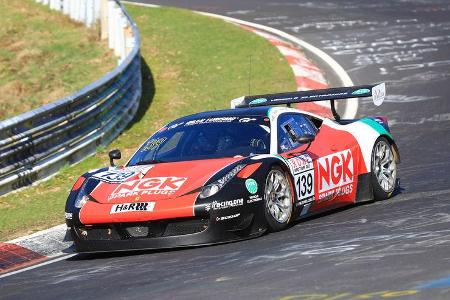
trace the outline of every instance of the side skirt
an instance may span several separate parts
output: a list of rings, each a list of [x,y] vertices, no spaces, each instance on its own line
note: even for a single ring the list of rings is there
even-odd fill
[[[356,197],[355,203],[358,203],[370,201],[374,200],[373,192],[373,188],[371,182],[371,174],[373,174],[369,172],[369,173],[362,174],[358,176],[358,183]]]

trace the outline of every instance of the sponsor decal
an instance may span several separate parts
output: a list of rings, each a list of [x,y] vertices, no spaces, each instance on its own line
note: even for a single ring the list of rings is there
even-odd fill
[[[111,194],[108,199],[110,200],[121,197],[125,197],[145,195],[155,195],[159,194],[168,195],[174,194],[184,183],[188,179],[184,177],[152,177],[138,180],[133,180],[128,182],[124,182],[117,186],[115,190]]]
[[[141,150],[141,152],[144,151],[149,151],[153,150],[157,148],[163,143],[167,140],[167,137],[163,137],[161,138],[153,139],[149,140]]]
[[[167,127],[168,130],[174,129],[178,127],[179,126],[183,125],[185,123],[183,122],[179,122],[181,123],[176,123]]]
[[[262,197],[259,195],[252,195],[252,197],[251,195],[247,201],[247,203],[251,203],[258,202],[262,200]]]
[[[377,85],[372,88],[372,97],[373,101],[376,106],[380,106],[383,102],[386,95],[386,92],[385,83],[383,83],[378,85]]]
[[[213,201],[211,204],[211,209],[213,210],[217,210],[229,208],[233,207],[242,206],[244,201],[243,202],[243,198],[239,198],[241,199],[229,200],[220,202],[216,201]]]
[[[259,104],[267,102],[267,99],[265,98],[257,98],[259,99],[255,99],[249,102],[249,105],[252,105]]]
[[[271,100],[272,102],[287,101],[294,101],[298,99],[298,97],[288,97],[284,98],[275,98]]]
[[[289,164],[291,168],[293,175],[298,174],[307,170],[313,169],[313,165],[312,158],[307,154],[303,154],[299,156],[298,156],[288,159]]]
[[[74,219],[73,218],[73,214],[71,213],[69,213],[65,212],[65,219],[70,220]]]
[[[250,118],[244,117],[245,118],[241,118],[240,117],[239,122],[244,123],[253,122],[251,121],[255,121],[258,119],[254,118]]]
[[[250,192],[252,194],[256,194],[257,190],[258,190],[258,186],[257,182],[253,179],[250,178],[245,181],[245,185],[249,193]]]
[[[131,212],[152,212],[154,208],[155,204],[155,202],[138,202],[136,203],[128,203],[116,204],[111,207],[110,214],[122,213]]]
[[[216,221],[221,221],[228,220],[239,217],[240,215],[240,213],[235,214],[226,216],[224,216],[216,217]]]
[[[328,200],[338,196],[349,194],[353,192],[354,172],[352,152],[348,149],[318,159],[317,163],[318,167],[318,186],[319,200],[322,201]]]
[[[368,89],[359,89],[351,93],[353,95],[359,95],[366,94],[370,93],[370,90]]]
[[[217,179],[217,184],[219,184],[221,188],[240,172],[245,166],[244,164],[240,164],[235,167],[229,172],[224,176],[218,180]]]
[[[136,171],[133,169],[111,169],[113,170],[109,170],[98,173],[92,176],[92,178],[98,179],[104,182],[111,183],[120,183],[125,181],[134,175]]]
[[[313,161],[309,154],[303,154],[290,159],[289,158],[288,162],[294,175],[294,180],[298,199],[297,206],[305,205],[314,201],[314,196],[315,192],[314,187],[314,174]]]
[[[238,117],[216,117],[212,118],[207,118],[192,120],[185,123],[185,126],[189,126],[201,124],[216,123],[229,123],[234,121],[238,119]]]

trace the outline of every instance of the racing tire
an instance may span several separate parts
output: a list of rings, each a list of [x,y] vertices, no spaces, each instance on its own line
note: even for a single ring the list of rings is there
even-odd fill
[[[273,166],[269,172],[266,178],[264,190],[264,215],[270,232],[280,231],[288,227],[293,215],[293,189],[291,181],[285,172],[279,166]]]
[[[384,137],[379,137],[376,141],[372,150],[371,163],[372,172],[371,173],[371,181],[373,189],[374,200],[384,200],[390,198],[395,189],[397,178],[397,167],[393,148],[390,142]]]

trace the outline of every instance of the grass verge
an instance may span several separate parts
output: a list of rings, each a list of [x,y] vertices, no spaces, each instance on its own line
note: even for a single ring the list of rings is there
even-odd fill
[[[113,68],[116,60],[108,49],[106,42],[99,42],[97,29],[89,29],[72,21],[67,17],[31,0],[12,1],[8,0],[0,0],[0,121],[38,107],[67,95],[94,81]]]
[[[134,123],[117,139],[107,149],[120,148],[123,153],[123,163],[147,137],[167,122],[180,116],[201,111],[225,108],[229,107],[229,100],[249,93],[249,66],[250,56],[252,61],[251,90],[253,94],[285,91],[295,89],[295,82],[288,64],[275,47],[261,37],[230,24],[184,10],[169,8],[145,8],[127,5],[127,9],[137,23],[142,37],[142,44],[144,91],[140,110]],[[29,188],[0,198],[0,240],[6,240],[64,222],[63,213],[65,201],[69,190],[77,177],[88,170],[108,165],[106,149],[100,149],[97,155],[89,158],[74,166],[67,167],[51,179]]]

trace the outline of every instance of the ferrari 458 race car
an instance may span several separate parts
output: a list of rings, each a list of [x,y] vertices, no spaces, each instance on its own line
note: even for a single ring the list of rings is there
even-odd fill
[[[241,97],[232,101],[232,109],[199,113],[178,119],[162,127],[141,146],[124,166],[116,167],[113,160],[121,157],[119,150],[110,151],[111,167],[87,172],[77,180],[71,191],[66,204],[65,215],[77,252],[88,252],[163,248],[202,245],[231,241],[258,236],[265,232],[285,229],[294,220],[331,209],[358,202],[390,198],[396,186],[396,166],[399,161],[399,152],[388,127],[387,119],[380,117],[370,117],[354,120],[341,120],[334,107],[334,101],[340,99],[371,96],[377,106],[383,101],[385,93],[384,84],[277,94]],[[273,105],[316,101],[330,100],[335,120],[292,108]]]

